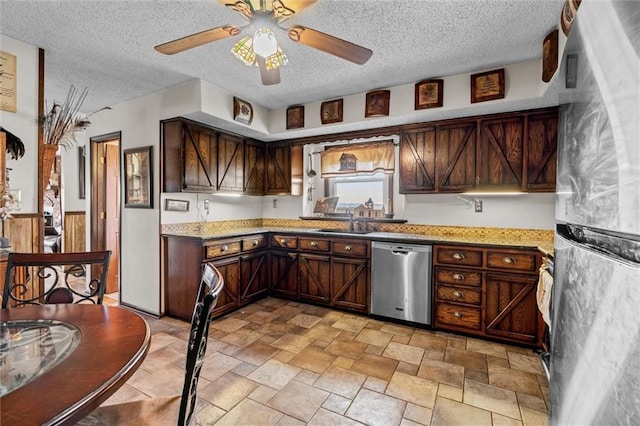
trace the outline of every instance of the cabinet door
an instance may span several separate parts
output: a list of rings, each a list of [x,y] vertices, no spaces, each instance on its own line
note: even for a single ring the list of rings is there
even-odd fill
[[[242,192],[244,180],[243,178],[244,170],[244,144],[241,138],[221,133],[218,135],[217,156],[217,190],[233,191]]]
[[[179,192],[183,190],[182,173],[183,165],[180,160],[182,157],[184,137],[183,125],[182,121],[174,119],[161,122],[162,158],[162,192]]]
[[[217,133],[206,128],[188,124],[184,124],[184,155],[183,178],[183,190],[186,192],[214,192],[216,188],[216,162],[217,140]]]
[[[273,294],[292,299],[298,299],[298,262],[297,253],[271,249],[269,256],[270,273],[269,282],[270,290]]]
[[[369,290],[370,284],[369,267],[369,263],[368,259],[351,258],[333,257],[331,268],[331,292],[333,305],[364,313],[368,313],[369,307]]]
[[[299,280],[300,298],[317,302],[329,303],[330,299],[330,275],[331,267],[330,256],[326,255],[321,255],[302,253],[299,256]]]
[[[482,187],[521,190],[522,186],[523,167],[524,115],[520,115],[512,117],[499,118],[480,121],[476,163],[478,180],[477,186]]]
[[[462,192],[474,187],[476,179],[476,121],[439,126],[437,130],[436,147],[436,184],[439,192]]]
[[[289,145],[284,145],[272,146],[267,143],[266,154],[265,192],[270,195],[287,194],[291,194],[291,151]]]
[[[245,158],[244,163],[244,185],[243,190],[246,194],[257,195],[263,195],[265,191],[265,184],[264,180],[265,176],[265,148],[263,143],[256,141],[249,141],[245,141],[244,154]]]
[[[485,304],[485,332],[488,336],[499,337],[515,341],[532,344],[537,342],[540,317],[536,300],[536,291],[537,277],[514,274],[501,274],[487,273],[486,279]]]
[[[224,287],[218,298],[213,314],[215,316],[219,316],[238,307],[239,302],[240,270],[240,262],[239,257],[232,257],[227,259],[219,260],[210,262],[221,272],[224,279]]]
[[[240,256],[240,281],[239,285],[240,289],[240,304],[247,304],[263,296],[268,291],[267,258],[267,251],[261,251],[247,255]]]
[[[530,191],[541,191],[554,192],[556,187],[557,143],[558,117],[557,110],[535,114],[531,114],[528,119],[527,134],[527,189]]]
[[[434,125],[425,128],[403,131],[401,136],[399,152],[399,189],[400,193],[416,193],[431,192],[435,191],[435,139],[436,133]]]

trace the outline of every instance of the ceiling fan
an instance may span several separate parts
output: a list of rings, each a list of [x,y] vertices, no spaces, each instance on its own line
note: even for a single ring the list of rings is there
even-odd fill
[[[245,29],[253,27],[256,34],[243,37],[231,50],[239,59],[249,65],[255,65],[259,68],[263,85],[279,84],[280,80],[279,67],[286,64],[288,59],[280,47],[271,28],[275,28],[286,32],[292,41],[314,48],[357,64],[365,64],[372,55],[371,50],[325,33],[300,25],[283,28],[281,24],[317,1],[318,0],[217,0],[218,2],[239,13],[250,22],[247,26],[227,25],[206,30],[155,46],[156,50],[167,55],[171,55],[215,41],[239,35]]]

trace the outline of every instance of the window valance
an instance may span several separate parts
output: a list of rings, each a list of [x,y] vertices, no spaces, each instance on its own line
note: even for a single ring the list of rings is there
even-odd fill
[[[394,150],[394,146],[392,141],[381,142],[343,145],[330,147],[321,152],[321,177],[326,178],[347,175],[366,175],[381,172],[387,174],[393,174],[395,161]]]

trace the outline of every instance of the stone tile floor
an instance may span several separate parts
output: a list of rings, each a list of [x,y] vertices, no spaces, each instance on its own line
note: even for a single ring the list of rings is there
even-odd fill
[[[548,384],[537,355],[531,350],[452,334],[415,328],[324,308],[272,298],[266,298],[212,322],[206,358],[199,383],[197,421],[200,425],[425,425],[547,425]],[[150,397],[180,394],[183,382],[183,369],[189,324],[172,318],[155,319],[148,317],[153,336],[149,354],[137,372],[105,405]]]

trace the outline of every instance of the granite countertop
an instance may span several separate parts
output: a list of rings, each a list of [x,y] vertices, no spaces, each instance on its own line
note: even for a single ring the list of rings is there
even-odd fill
[[[445,244],[449,243],[532,249],[539,249],[545,256],[553,257],[553,242],[527,239],[499,238],[487,236],[443,235],[433,235],[406,233],[386,232],[352,233],[347,231],[341,232],[337,230],[328,232],[315,228],[265,227],[249,227],[245,228],[222,229],[214,231],[198,232],[176,232],[161,234],[165,236],[173,236],[198,239],[203,240],[238,237],[268,232],[276,232],[301,235],[314,235],[342,237],[365,239],[374,241],[397,242],[424,244]]]

